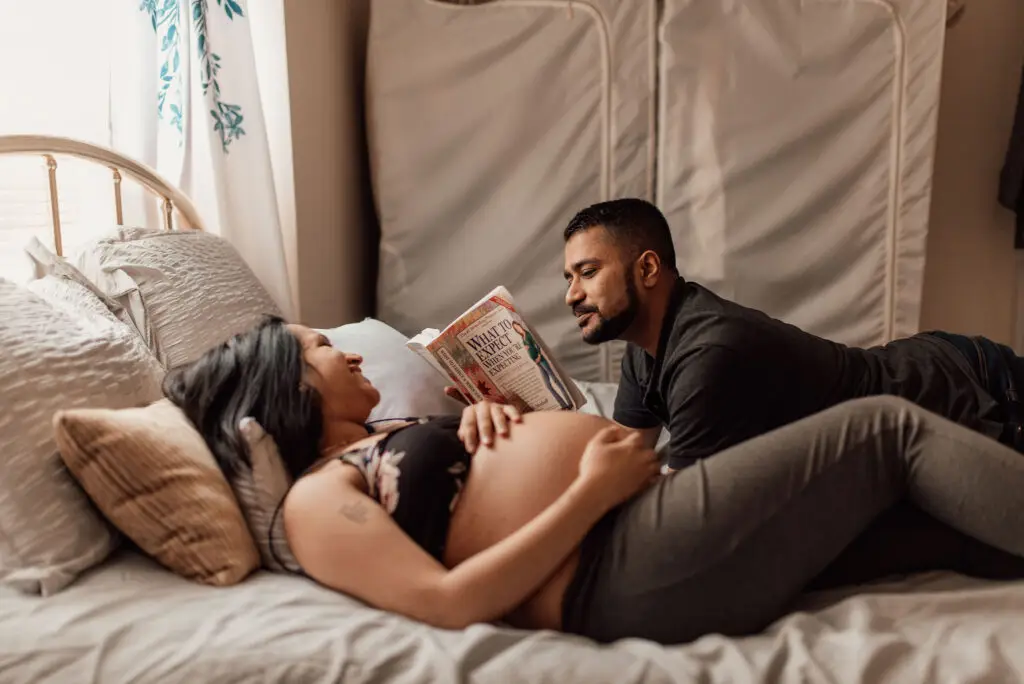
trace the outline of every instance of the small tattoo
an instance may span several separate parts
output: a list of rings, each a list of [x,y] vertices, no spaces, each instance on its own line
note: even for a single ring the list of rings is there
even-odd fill
[[[368,518],[368,512],[364,505],[360,502],[344,503],[340,509],[341,514],[346,518],[351,521],[358,524],[364,523]]]

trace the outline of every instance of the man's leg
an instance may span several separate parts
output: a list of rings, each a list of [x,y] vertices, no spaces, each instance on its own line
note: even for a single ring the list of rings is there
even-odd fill
[[[676,644],[713,631],[732,635],[756,632],[783,614],[794,598],[871,524],[900,501],[909,499],[929,515],[1012,555],[1024,557],[1024,459],[996,441],[893,397],[873,397],[843,404],[731,448],[661,480],[622,509],[595,562],[581,568],[580,593],[566,605],[566,628],[604,641],[633,635]]]
[[[909,501],[902,501],[882,514],[819,575],[808,586],[809,591],[855,585],[891,576],[902,576],[937,570],[956,572],[978,578],[996,580],[1024,578],[1024,559],[984,543],[936,520]]]

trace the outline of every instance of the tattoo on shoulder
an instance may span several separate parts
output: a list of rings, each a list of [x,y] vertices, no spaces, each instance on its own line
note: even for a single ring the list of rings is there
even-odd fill
[[[355,523],[360,524],[364,523],[368,518],[368,510],[363,502],[356,501],[343,504],[340,508],[340,513],[347,519]]]

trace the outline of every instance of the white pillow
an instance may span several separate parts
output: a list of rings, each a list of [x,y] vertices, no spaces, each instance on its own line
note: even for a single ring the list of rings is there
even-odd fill
[[[32,236],[23,249],[32,262],[36,277],[24,285],[28,289],[58,308],[62,309],[74,317],[84,318],[97,317],[112,322],[119,321],[134,326],[128,313],[117,301],[107,296],[81,272],[63,258],[53,253],[36,238]]]
[[[281,315],[279,308],[235,249],[226,241],[214,235],[197,231],[167,231],[139,228],[122,228],[110,236],[86,245],[75,258],[78,268],[107,295],[117,300],[128,312],[146,343],[168,369],[193,361],[210,348],[256,325],[267,315]]]
[[[370,420],[400,419],[433,415],[462,414],[463,404],[446,396],[443,391],[447,384],[444,378],[415,353],[405,346],[407,337],[379,320],[367,318],[360,322],[321,331],[338,350],[360,354],[364,360],[362,366],[363,373],[381,393],[381,402],[371,413]]]
[[[75,314],[68,308],[58,308],[27,289],[0,278],[0,583],[30,593],[53,594],[71,582],[78,574],[103,560],[117,543],[117,537],[64,468],[53,437],[52,419],[57,410],[82,407],[119,408],[144,405],[161,397],[162,369],[131,328],[95,312]],[[62,287],[80,291],[67,297],[88,302],[88,291],[70,280],[48,279],[46,287]]]
[[[618,387],[617,383],[597,382],[590,382],[575,380],[581,391],[587,399],[587,404],[580,409],[580,413],[591,414],[601,416],[614,421],[614,405]],[[655,448],[662,460],[666,457],[664,450],[669,440],[669,434],[666,428],[662,428]]]

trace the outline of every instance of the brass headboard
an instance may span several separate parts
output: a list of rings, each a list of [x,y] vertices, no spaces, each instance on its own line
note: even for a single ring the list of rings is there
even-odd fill
[[[165,229],[170,230],[174,228],[173,214],[176,209],[186,227],[197,230],[205,229],[195,207],[188,197],[149,167],[112,150],[104,147],[64,137],[37,135],[0,135],[0,155],[39,155],[45,160],[48,172],[50,202],[55,251],[62,256],[62,242],[58,196],[58,156],[70,156],[106,166],[111,170],[116,223],[123,226],[123,211],[121,195],[122,174],[131,178],[162,199],[163,224]]]

